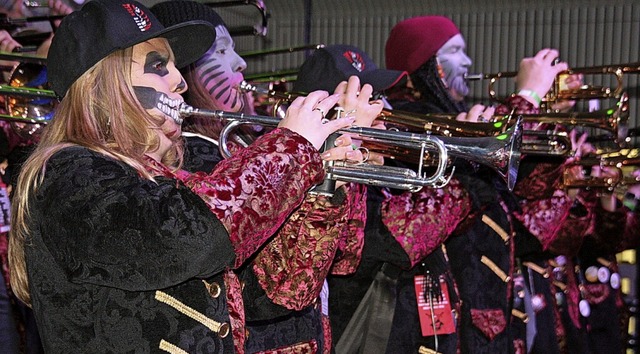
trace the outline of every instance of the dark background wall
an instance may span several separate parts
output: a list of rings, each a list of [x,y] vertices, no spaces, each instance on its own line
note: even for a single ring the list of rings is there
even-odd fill
[[[640,61],[640,2],[633,0],[580,1],[576,0],[554,1],[546,0],[530,1],[480,0],[420,1],[411,0],[262,0],[269,17],[266,36],[236,36],[236,50],[241,53],[314,44],[352,44],[366,51],[380,67],[384,67],[384,45],[391,27],[403,19],[419,15],[436,14],[448,16],[458,25],[467,42],[467,52],[474,62],[471,71],[487,73],[516,70],[521,57],[534,55],[540,48],[551,47],[559,49],[562,59],[575,68],[636,62]],[[310,51],[300,51],[295,53],[249,57],[247,74],[263,73],[298,68]],[[261,17],[255,5],[216,8],[230,27],[251,25],[261,22]],[[638,119],[638,74],[625,76],[624,85],[631,97],[631,125],[635,126]],[[487,103],[487,83],[475,82],[472,86],[472,102]],[[612,75],[586,76],[585,83],[614,86]],[[496,87],[507,94],[512,89],[507,80]],[[613,103],[602,102],[603,108]],[[148,0],[147,4],[158,1]]]

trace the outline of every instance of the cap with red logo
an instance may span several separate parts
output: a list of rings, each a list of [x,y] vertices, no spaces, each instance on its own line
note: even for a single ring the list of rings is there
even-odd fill
[[[293,90],[297,92],[309,92],[317,90],[324,90],[331,93],[341,81],[346,81],[352,75],[358,76],[362,84],[371,84],[375,93],[389,88],[397,84],[407,77],[407,73],[403,71],[380,69],[365,52],[356,47],[348,45],[330,45],[316,50],[301,66],[294,84]]]
[[[152,12],[139,2],[124,0],[93,0],[88,2],[79,10],[65,16],[56,32],[49,50],[47,62],[49,83],[57,96],[63,97],[71,85],[83,74],[101,60],[116,50],[124,49],[157,37],[166,38],[174,53],[177,68],[185,66],[201,57],[211,46],[215,38],[215,30],[211,25],[203,21],[189,21],[165,28]]]

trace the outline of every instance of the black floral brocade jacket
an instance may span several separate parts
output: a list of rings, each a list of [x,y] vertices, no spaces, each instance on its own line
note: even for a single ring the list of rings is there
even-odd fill
[[[115,352],[234,353],[229,312],[221,274],[230,268],[239,266],[259,248],[303,199],[303,191],[322,180],[324,174],[318,152],[303,137],[284,129],[278,129],[260,138],[261,142],[225,161],[211,174],[172,173],[159,163],[151,168],[157,175],[155,182],[143,178],[128,165],[82,147],[68,147],[53,155],[47,164],[44,180],[31,200],[30,233],[25,250],[33,306],[45,350],[52,353],[110,353]]]

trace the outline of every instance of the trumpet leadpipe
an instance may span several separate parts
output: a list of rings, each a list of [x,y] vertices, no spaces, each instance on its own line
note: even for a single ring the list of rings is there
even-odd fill
[[[241,91],[246,92],[253,92],[270,97],[287,101],[291,101],[296,98],[305,94],[301,93],[295,93],[283,92],[272,90],[265,89],[252,85],[245,81],[242,81],[238,87]]]
[[[397,146],[420,151],[420,156],[417,162],[418,170],[410,172],[405,169],[396,170],[387,168],[389,166],[379,166],[371,168],[365,164],[346,164],[335,161],[326,168],[327,176],[332,179],[350,182],[363,183],[399,189],[404,189],[416,191],[425,186],[436,187],[443,187],[449,180],[444,176],[446,171],[448,159],[447,150],[443,142],[437,137],[427,134],[391,131],[356,126],[342,129],[336,133],[349,134],[365,142],[375,141],[392,146]],[[179,115],[181,119],[191,116],[209,117],[227,122],[220,134],[219,141],[219,148],[223,157],[227,158],[232,155],[227,145],[228,137],[234,129],[243,124],[260,125],[267,127],[276,127],[282,119],[276,117],[249,115],[218,110],[207,110],[195,108],[184,103],[179,108]],[[424,156],[428,151],[434,152],[438,157],[433,174],[429,176],[423,173],[423,166]]]
[[[469,81],[477,81],[482,80],[487,78],[485,74],[481,73],[465,73],[463,76],[464,80]]]

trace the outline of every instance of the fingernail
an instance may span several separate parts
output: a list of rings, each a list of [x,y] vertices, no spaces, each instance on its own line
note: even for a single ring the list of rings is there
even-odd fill
[[[324,159],[329,159],[327,158],[331,157],[331,153],[327,151],[328,152],[324,152],[321,154],[321,158]]]
[[[337,138],[334,143],[335,146],[339,146],[343,144],[344,143],[343,138],[339,137],[341,138]]]
[[[345,155],[347,159],[355,159],[356,155],[356,152],[352,151],[347,151]]]

